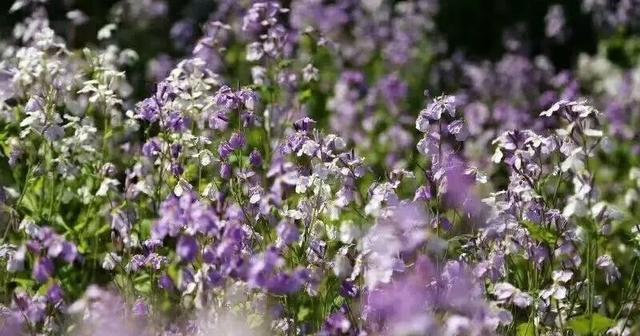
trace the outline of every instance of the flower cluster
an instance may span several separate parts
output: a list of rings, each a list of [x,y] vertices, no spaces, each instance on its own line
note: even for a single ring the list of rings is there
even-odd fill
[[[73,38],[88,23],[102,22],[72,7],[73,1],[53,5],[45,0],[17,0],[10,9],[18,21],[11,36],[0,38],[0,324],[0,335],[337,335],[633,335],[639,333],[640,189],[638,64],[622,68],[606,58],[607,48],[592,56],[583,55],[571,67],[556,68],[548,54],[531,55],[523,38],[505,36],[505,53],[491,61],[476,60],[447,45],[437,25],[442,2],[431,0],[374,0],[218,1],[210,8],[201,1],[185,1],[185,13],[173,13],[171,0],[115,1],[104,27],[87,44]],[[598,1],[582,1],[602,35],[611,27],[633,30],[633,0],[607,5]],[[155,27],[162,19],[171,21],[172,52],[150,53],[147,47],[123,42]],[[544,37],[559,45],[572,38],[567,7],[557,3],[546,10]],[[66,19],[48,11],[67,8]]]

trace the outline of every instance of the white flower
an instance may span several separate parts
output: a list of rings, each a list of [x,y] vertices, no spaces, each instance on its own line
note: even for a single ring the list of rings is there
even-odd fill
[[[313,179],[313,175],[311,176],[302,176],[298,177],[295,189],[296,193],[303,194],[301,193],[306,193],[307,189],[312,185]]]
[[[629,171],[629,179],[633,180],[631,181],[636,181],[638,187],[640,187],[640,168],[635,167],[631,167]]]
[[[549,288],[541,291],[539,296],[546,300],[547,299],[551,297],[558,300],[562,300],[566,298],[567,290],[566,288],[556,283],[555,283]]]
[[[575,172],[581,172],[584,168],[585,165],[584,160],[584,156],[583,152],[582,147],[578,147],[573,149],[569,156],[563,161],[561,165],[561,171],[566,172],[570,169]]]
[[[338,278],[343,279],[349,276],[353,269],[350,260],[345,256],[343,251],[338,251],[334,259],[332,268],[333,272]]]
[[[102,264],[102,268],[106,270],[114,270],[118,264],[123,260],[120,256],[113,252],[109,252],[104,256]]]
[[[346,244],[350,243],[361,236],[361,232],[359,228],[350,220],[346,220],[341,223],[340,230],[340,241]]]
[[[628,189],[625,194],[624,199],[624,203],[627,208],[631,207],[632,205],[640,199],[640,196],[636,190],[632,189]]]
[[[24,263],[26,256],[26,246],[23,245],[14,252],[9,255],[9,259],[7,260],[7,264],[6,268],[8,272],[13,273],[22,271],[24,268]]]
[[[585,135],[591,137],[601,137],[603,136],[603,132],[601,130],[589,129],[585,129],[584,132]]]
[[[246,56],[246,60],[251,62],[260,60],[262,58],[264,54],[264,50],[261,42],[253,42],[248,45],[247,46]]]
[[[113,30],[114,32],[117,27],[115,24],[111,23],[104,26],[98,31],[97,36],[98,40],[103,40],[108,39],[112,36]]]
[[[29,5],[30,4],[42,3],[43,4],[47,2],[49,0],[16,0],[12,5],[9,11],[11,13],[19,10]]]
[[[306,140],[297,154],[298,156],[302,156],[303,154],[311,157],[315,156],[315,155],[320,148],[320,145],[316,142],[312,140],[308,139],[310,140]]]
[[[573,276],[573,272],[565,270],[561,270],[557,271],[554,270],[552,273],[552,278],[555,282],[564,283],[568,282],[572,277]]]
[[[311,64],[307,64],[303,69],[303,80],[306,82],[317,81],[319,76],[319,72],[317,68],[316,68]]]
[[[185,180],[181,178],[178,182],[174,187],[173,192],[177,197],[179,197],[183,195],[185,191],[189,191],[193,189],[193,187]]]
[[[494,294],[497,298],[499,300],[505,300],[511,297],[516,293],[520,291],[515,287],[509,283],[503,282],[499,282],[501,283],[497,283],[494,287]]]
[[[574,195],[569,197],[566,205],[562,213],[563,217],[568,218],[575,215],[580,217],[584,216],[588,214],[588,210],[587,202],[583,199]]]
[[[261,86],[267,83],[267,70],[263,67],[259,66],[255,66],[251,68],[251,74],[253,81],[254,85]]]
[[[495,163],[499,163],[502,161],[503,155],[501,148],[497,147],[495,151],[491,158],[491,161]]]
[[[100,197],[101,196],[106,196],[109,190],[112,189],[120,184],[118,180],[110,178],[105,178],[102,182],[100,186],[95,195]]]
[[[75,25],[81,25],[85,23],[89,20],[88,16],[81,11],[79,10],[74,10],[67,12],[66,17]]]
[[[421,113],[417,118],[415,124],[416,129],[423,133],[428,131],[429,127],[429,121],[427,117]]]
[[[35,238],[39,235],[40,231],[40,227],[37,225],[35,223],[31,217],[25,217],[20,223],[18,228],[20,229],[18,230],[24,231],[28,235],[33,238]]]
[[[208,166],[212,161],[212,153],[208,150],[202,150],[199,154],[200,164],[203,166]]]
[[[606,274],[606,283],[609,284],[614,281],[620,278],[621,275],[617,267],[614,263],[611,256],[604,254],[606,255],[599,256],[596,261],[596,266],[600,269],[604,270]]]
[[[549,117],[553,115],[555,113],[560,110],[560,108],[566,105],[566,104],[570,102],[566,100],[560,100],[552,105],[550,108],[544,111],[539,115]]]
[[[513,304],[521,308],[525,308],[530,306],[533,302],[533,298],[527,293],[523,292],[519,292],[515,293],[512,298],[512,300]]]

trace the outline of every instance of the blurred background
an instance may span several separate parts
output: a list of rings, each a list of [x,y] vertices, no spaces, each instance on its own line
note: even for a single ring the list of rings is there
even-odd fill
[[[636,32],[638,6],[633,0],[611,1],[607,0],[525,1],[499,0],[448,0],[444,1],[431,1],[438,7],[437,14],[432,18],[435,32],[444,44],[443,53],[447,56],[462,55],[469,61],[496,61],[509,49],[517,49],[518,53],[530,58],[537,55],[546,55],[557,69],[571,69],[575,67],[579,54],[595,54],[599,47],[604,49],[608,58],[617,65],[628,67],[634,65],[638,47]],[[112,22],[118,22],[117,44],[122,47],[134,49],[140,56],[140,62],[128,71],[137,96],[144,95],[149,86],[147,72],[151,60],[161,54],[160,62],[179,58],[187,53],[201,34],[203,24],[215,18],[216,13],[223,13],[220,7],[229,6],[230,1],[202,0],[48,0],[46,6],[51,24],[58,34],[67,38],[68,45],[74,48],[95,44],[97,31],[106,24]],[[24,11],[9,12],[14,1],[0,1],[0,32],[3,37],[11,36],[14,25],[24,19]],[[345,0],[339,1],[323,1],[329,3],[356,3],[369,0]],[[283,6],[290,6],[292,1],[283,1]],[[68,25],[70,18],[76,21],[74,25]],[[37,2],[43,0],[23,0]]]

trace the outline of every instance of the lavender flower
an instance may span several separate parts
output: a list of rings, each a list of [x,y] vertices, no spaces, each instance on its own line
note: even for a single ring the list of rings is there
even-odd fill
[[[198,253],[198,244],[194,237],[186,235],[182,235],[178,240],[176,248],[176,253],[180,258],[183,261],[188,263],[193,261]]]
[[[52,260],[47,258],[43,258],[38,260],[35,265],[33,271],[32,276],[37,282],[43,283],[53,276],[54,271],[55,267]]]

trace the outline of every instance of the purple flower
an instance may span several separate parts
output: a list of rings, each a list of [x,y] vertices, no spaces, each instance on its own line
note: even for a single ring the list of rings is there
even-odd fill
[[[46,298],[42,297],[30,297],[25,293],[19,292],[14,294],[13,309],[17,314],[18,320],[21,322],[26,322],[34,325],[44,320],[46,313]],[[6,327],[4,325],[0,330],[2,330]],[[24,321],[25,318],[28,321]]]
[[[278,236],[284,245],[290,245],[298,240],[299,236],[299,231],[297,227],[292,223],[288,221],[283,221],[278,225],[277,230]]]
[[[73,244],[68,242],[64,242],[62,249],[62,251],[59,256],[67,263],[69,264],[79,259],[81,257],[78,253],[78,248]]]
[[[143,246],[149,251],[152,252],[163,246],[163,244],[161,240],[153,239],[148,239],[143,242]]]
[[[241,89],[237,94],[237,95],[241,101],[242,101],[244,106],[247,110],[252,111],[254,110],[259,99],[257,95],[254,91],[246,89]]]
[[[48,258],[40,258],[34,266],[32,273],[32,277],[37,281],[41,283],[45,283],[48,279],[52,277],[54,272],[55,268],[54,264],[52,260]]]
[[[224,282],[224,278],[220,272],[214,269],[209,269],[209,270],[206,275],[205,281],[206,281],[207,286],[212,287],[217,287],[221,286]]]
[[[172,101],[177,97],[177,93],[175,88],[167,81],[163,81],[158,84],[156,89],[155,98],[159,104],[163,106]]]
[[[545,29],[545,33],[547,37],[554,38],[561,40],[563,37],[565,26],[565,20],[564,11],[562,5],[554,5],[549,8],[545,18],[546,25]]]
[[[414,195],[414,201],[420,201],[427,202],[432,199],[432,195],[428,187],[426,186],[419,186]]]
[[[263,32],[266,27],[272,26],[277,23],[277,15],[281,12],[281,8],[278,2],[274,1],[261,1],[253,4],[247,11],[243,18],[242,25],[242,30],[249,33],[258,34]]]
[[[230,87],[226,86],[222,86],[216,93],[214,97],[214,101],[219,108],[226,110],[233,110],[238,108],[242,102],[240,98],[235,95]]]
[[[148,79],[154,82],[158,82],[166,78],[174,67],[175,63],[173,59],[167,54],[159,54],[159,55],[150,60],[147,64],[146,75]]]
[[[137,299],[132,308],[133,315],[136,317],[140,318],[144,318],[149,316],[150,312],[150,308],[149,306],[144,299],[140,298],[138,299]]]
[[[331,314],[325,322],[323,327],[319,335],[325,336],[342,335],[347,334],[351,327],[351,323],[344,311],[340,310]]]
[[[423,138],[418,142],[417,147],[420,153],[431,156],[439,156],[439,152],[441,149],[440,142],[441,144],[441,137],[440,133],[436,132],[430,132],[425,134]]]
[[[154,270],[161,270],[168,262],[168,258],[164,256],[159,255],[156,253],[150,253],[147,257],[145,261],[145,265],[148,267],[152,268]]]
[[[45,99],[40,96],[35,95],[37,96],[33,96],[29,99],[24,107],[24,111],[28,113],[36,112],[40,111],[44,111],[46,107],[46,104]]]
[[[256,168],[258,168],[262,166],[263,162],[262,156],[260,152],[259,151],[254,149],[250,154],[249,157],[249,161],[252,166]]]
[[[455,97],[451,96],[444,95],[434,99],[433,102],[428,105],[426,109],[423,110],[419,113],[425,115],[429,119],[435,121],[440,120],[443,113],[447,112],[451,117],[455,117],[455,111],[456,107],[455,102],[456,102]]]
[[[181,133],[185,131],[189,128],[189,120],[180,113],[176,112],[169,113],[166,127],[172,132],[177,133]]]
[[[227,163],[222,163],[220,167],[220,176],[222,179],[227,180],[231,178],[232,176],[233,171],[231,165]]]
[[[127,270],[134,273],[145,267],[147,265],[147,261],[148,257],[146,257],[140,254],[137,254],[132,256],[130,261],[127,265]]]
[[[445,217],[441,216],[440,218],[434,219],[432,224],[434,229],[435,228],[440,228],[444,230],[445,231],[451,231],[453,227],[453,224]]]
[[[482,212],[484,206],[480,200],[473,191],[473,188],[475,184],[475,176],[465,169],[465,164],[459,159],[451,156],[446,164],[443,168],[447,183],[445,198],[447,202],[471,215],[476,216]]]
[[[229,122],[229,118],[226,113],[225,111],[219,111],[214,113],[213,113],[209,116],[208,121],[209,127],[215,130],[221,131],[225,131],[228,127]]]
[[[42,249],[42,245],[39,241],[33,240],[29,240],[28,242],[27,240],[26,246],[29,252],[36,254],[40,253],[40,252]]]
[[[218,148],[218,153],[221,160],[225,160],[229,158],[229,157],[233,151],[234,150],[228,142],[224,142],[220,144]]]
[[[359,290],[356,284],[352,281],[345,280],[344,282],[343,280],[340,290],[340,295],[346,298],[357,298],[359,294]]]
[[[24,326],[22,314],[9,311],[0,311],[0,319],[2,322],[2,328],[0,328],[0,336],[9,336],[24,335]],[[2,94],[1,90],[0,94]]]
[[[164,201],[160,208],[160,217],[156,222],[152,228],[152,239],[161,240],[167,236],[176,237],[180,234],[183,229],[188,229],[194,232],[198,232],[208,236],[212,236],[218,234],[218,218],[214,211],[205,204],[199,201],[196,195],[188,191],[180,197],[171,196]]]
[[[171,173],[176,177],[177,177],[181,176],[184,172],[184,168],[183,165],[177,162],[172,162],[170,168]]]
[[[172,280],[168,275],[164,274],[163,274],[158,281],[158,287],[167,291],[171,291],[175,288],[174,284]]]
[[[16,146],[14,146],[11,150],[11,151],[9,155],[8,163],[12,168],[16,166],[20,161],[25,153],[24,152],[20,147]]]
[[[181,144],[175,143],[170,145],[170,154],[173,159],[178,159],[181,154],[183,150],[183,146]]]
[[[544,209],[542,205],[538,203],[532,203],[528,208],[525,214],[526,218],[532,222],[536,224],[541,224],[542,222],[543,217],[544,213]]]
[[[309,133],[314,129],[316,122],[316,121],[308,117],[304,117],[304,118],[298,120],[294,122],[293,126],[296,131]]]
[[[287,273],[279,273],[275,275],[270,277],[266,280],[265,287],[268,291],[274,294],[279,295],[292,294],[299,291],[303,285],[303,280],[298,273],[292,275]]]
[[[176,247],[176,252],[182,261],[188,263],[193,261],[198,253],[198,244],[196,240],[193,236],[186,235],[182,235],[178,240]]]
[[[174,43],[174,44],[178,49],[182,49],[186,48],[190,41],[192,44],[196,31],[196,24],[190,19],[184,19],[174,23],[170,30],[171,39]]]
[[[52,142],[54,142],[63,138],[64,136],[64,130],[62,127],[55,125],[50,125],[45,128],[44,133],[46,139]]]
[[[324,259],[327,245],[325,241],[318,239],[313,239],[310,243],[308,248],[306,252],[307,252],[307,257],[310,263],[316,263],[320,262]]]
[[[399,105],[406,97],[408,92],[408,88],[407,84],[400,79],[396,74],[392,74],[383,78],[378,84],[378,90],[379,90],[389,106],[395,107]]]
[[[144,156],[151,159],[155,159],[161,154],[162,150],[162,143],[160,139],[156,138],[151,138],[144,144],[142,148],[142,152]]]
[[[151,123],[155,122],[159,119],[160,115],[160,108],[158,105],[156,100],[152,98],[147,98],[140,102],[136,106],[137,116],[142,119]]]
[[[396,280],[388,285],[382,286],[367,293],[365,310],[366,322],[377,331],[387,330],[392,334],[399,333],[405,325],[414,328],[413,332],[405,332],[401,334],[428,334],[432,325],[432,317],[427,311],[435,302],[433,294],[435,290],[430,283],[434,280],[433,265],[422,266],[426,261],[420,259],[422,269],[417,269],[403,277]]]
[[[67,241],[61,236],[55,233],[52,229],[45,227],[40,230],[37,235],[37,238],[40,242],[43,248],[47,250],[48,257],[53,258],[60,258],[67,263],[71,263],[79,259],[79,254],[75,245]]]
[[[463,141],[467,138],[467,133],[465,125],[463,120],[456,120],[452,122],[447,126],[447,131],[454,136],[457,141]]]
[[[116,175],[117,171],[117,167],[112,163],[108,162],[103,165],[100,170],[100,174],[104,176],[110,177],[114,177]]]
[[[606,283],[609,284],[617,280],[621,277],[621,274],[610,255],[602,255],[597,258],[596,263],[597,268],[604,270],[606,277]]]
[[[49,289],[47,292],[47,298],[51,304],[56,305],[62,302],[64,297],[64,294],[62,288],[57,284],[53,284]]]
[[[236,150],[243,149],[246,144],[246,140],[243,134],[241,133],[233,133],[228,142],[230,148],[235,151]]]

